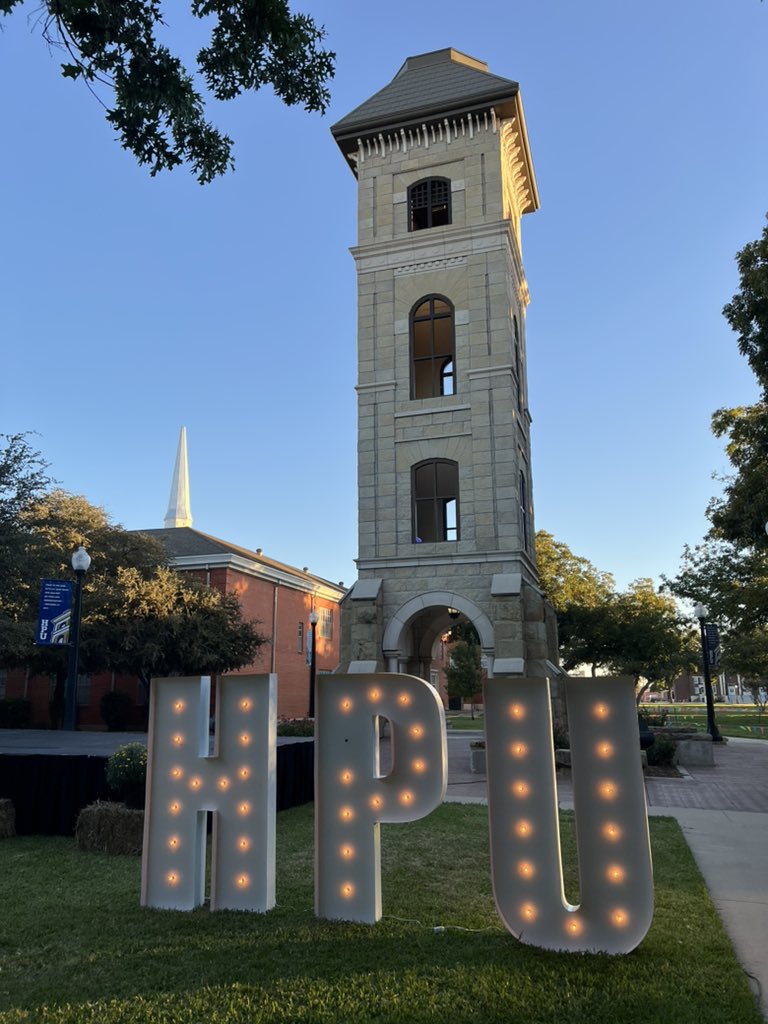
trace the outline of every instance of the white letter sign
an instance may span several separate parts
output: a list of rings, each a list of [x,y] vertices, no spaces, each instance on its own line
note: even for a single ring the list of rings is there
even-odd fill
[[[211,909],[269,910],[275,903],[275,777],[276,675],[220,677],[216,693],[216,747],[209,757],[210,678],[170,678],[153,680],[150,704],[147,795],[142,866],[142,906],[188,910],[203,903],[204,895],[207,812],[213,812],[211,883]]]
[[[381,917],[380,858],[380,822],[408,822],[425,816],[443,801],[446,788],[447,764],[444,708],[434,688],[419,678],[398,674],[354,675],[322,675],[317,679],[318,724],[315,753],[315,908],[319,917],[373,923]],[[379,720],[386,719],[390,725],[392,770],[384,776],[379,771]]]
[[[627,953],[637,946],[649,929],[653,911],[653,885],[650,846],[634,690],[631,679],[597,678],[565,680],[571,743],[571,757],[581,894],[581,903],[575,907],[565,901],[559,840],[558,809],[548,680],[544,679],[489,679],[484,685],[492,875],[497,908],[508,930],[525,943],[554,950]]]

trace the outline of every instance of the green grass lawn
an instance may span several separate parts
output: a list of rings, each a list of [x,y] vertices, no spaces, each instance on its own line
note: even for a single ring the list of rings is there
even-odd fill
[[[482,731],[484,728],[484,719],[482,710],[476,710],[474,719],[469,715],[454,713],[446,713],[446,724],[448,729],[457,730],[477,730]]]
[[[768,739],[768,714],[759,715],[754,705],[732,705],[715,703],[715,720],[722,735],[732,737]],[[673,705],[657,702],[643,705],[643,710],[651,715],[666,712],[669,725],[684,725],[693,727],[701,731],[706,731],[706,705],[698,703]]]
[[[628,957],[556,954],[519,945],[502,927],[494,910],[489,877],[486,813],[483,807],[448,805],[421,822],[383,828],[382,856],[384,920],[374,926],[322,922],[313,916],[312,807],[300,808],[278,814],[278,908],[266,915],[202,911],[179,913],[139,908],[139,859],[79,853],[72,839],[17,837],[0,843],[0,1022],[90,1022],[104,1024],[256,1024],[263,1022],[458,1024],[614,1024],[633,1021],[642,1024],[761,1024],[760,1015],[676,821],[656,818],[651,822],[657,890],[656,917],[641,947]],[[573,863],[572,817],[565,818],[565,861]]]

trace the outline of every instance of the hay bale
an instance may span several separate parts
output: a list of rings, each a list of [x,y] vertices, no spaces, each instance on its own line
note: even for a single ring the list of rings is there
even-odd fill
[[[95,852],[116,855],[140,855],[142,850],[144,814],[142,810],[132,809],[121,803],[102,801],[97,801],[83,809],[78,816],[75,833],[79,849],[85,852]]]
[[[15,807],[10,799],[4,798],[0,800],[0,838],[9,838],[16,836],[15,823]]]

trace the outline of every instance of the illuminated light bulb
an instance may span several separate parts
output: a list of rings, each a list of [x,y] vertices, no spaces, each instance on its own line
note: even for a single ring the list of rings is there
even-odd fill
[[[172,801],[169,805],[169,810],[172,815],[177,815],[181,810],[181,805],[179,801]]]
[[[353,820],[354,816],[354,810],[350,807],[342,807],[339,813],[339,817],[344,821],[349,821]]]
[[[399,798],[400,802],[404,805],[409,805],[413,802],[414,796],[412,792],[405,790],[400,794]]]
[[[598,744],[596,748],[596,752],[598,756],[604,759],[612,757],[614,753],[614,747],[610,742],[604,741]]]
[[[604,703],[597,703],[593,709],[594,716],[603,720],[609,717],[611,712],[609,706]]]
[[[177,700],[173,706],[174,710],[177,714],[183,712],[186,706],[184,700]]]
[[[180,879],[179,873],[171,871],[167,873],[166,878],[167,883],[172,886],[176,886]]]
[[[180,842],[178,836],[171,836],[168,841],[168,846],[172,851],[178,849]]]
[[[241,836],[237,842],[238,849],[244,852],[251,848],[251,841],[249,837],[245,836]]]
[[[244,801],[239,804],[237,809],[239,814],[242,816],[246,816],[250,813],[251,807],[250,802]]]
[[[250,698],[242,698],[239,703],[239,706],[242,711],[247,711],[251,710],[252,706],[252,702]]]
[[[354,847],[348,845],[344,845],[340,847],[339,853],[341,857],[346,860],[350,860],[354,858],[355,854]]]
[[[376,688],[369,690],[369,699],[373,702],[378,702],[381,697],[381,691]]]
[[[348,713],[352,709],[353,705],[352,701],[348,698],[343,698],[340,702],[340,708],[344,713]]]
[[[536,872],[534,865],[528,861],[520,861],[517,868],[519,876],[527,879],[532,878]]]
[[[616,784],[610,781],[605,781],[599,784],[598,790],[601,797],[607,800],[614,800],[618,793],[618,788]]]
[[[512,791],[514,795],[520,798],[526,798],[530,793],[530,788],[529,784],[519,779],[512,784]]]
[[[528,821],[523,819],[517,822],[515,826],[515,831],[518,836],[522,838],[527,838],[532,835],[533,831],[532,824]]]
[[[424,734],[424,728],[420,725],[417,724],[410,727],[409,731],[411,736],[416,739],[422,738]]]
[[[221,790],[225,791],[229,788],[230,784],[230,780],[226,776],[222,776],[218,781],[218,785]]]
[[[614,925],[621,928],[626,927],[629,922],[629,915],[626,910],[617,907],[611,914],[611,920]]]
[[[250,745],[251,741],[251,735],[246,732],[242,732],[239,737],[239,741],[240,745],[245,746]]]
[[[248,779],[250,776],[250,769],[246,766],[242,766],[238,772],[239,777],[244,780]]]
[[[415,759],[412,763],[413,770],[417,773],[421,773],[425,772],[427,768],[427,764],[424,760],[419,758],[420,759]]]
[[[513,757],[520,759],[526,756],[528,750],[527,745],[519,741],[512,744],[510,748],[510,752]]]
[[[608,822],[603,826],[602,831],[603,837],[612,842],[618,841],[622,835],[622,830],[618,825],[612,822]]]
[[[401,693],[398,697],[398,703],[402,706],[408,706],[411,702],[411,698],[409,694],[405,693]]]
[[[239,888],[243,889],[248,887],[250,883],[250,879],[248,875],[244,873],[241,874],[236,877],[236,883]]]
[[[565,929],[571,936],[577,936],[581,934],[583,930],[583,924],[580,919],[573,917],[566,921]]]
[[[606,871],[606,876],[608,880],[614,883],[618,883],[623,882],[626,876],[625,870],[620,865],[610,865]]]
[[[200,789],[202,785],[202,779],[196,776],[190,779],[189,785],[191,789],[196,790]]]
[[[380,809],[383,805],[383,801],[381,797],[377,795],[373,795],[369,801],[369,805],[372,809],[376,810]]]
[[[509,708],[509,713],[511,717],[517,720],[522,720],[525,716],[525,708],[521,704],[517,703],[512,703]]]
[[[176,746],[181,746],[184,742],[184,738],[182,734],[177,733],[172,736],[172,743]]]
[[[341,782],[348,785],[353,781],[354,777],[353,772],[347,769],[340,773],[340,778]]]
[[[182,767],[176,766],[171,769],[170,774],[171,778],[178,780],[182,778],[184,773]]]
[[[347,899],[351,898],[354,894],[355,891],[353,883],[346,882],[341,885],[340,890],[342,896]]]
[[[530,903],[524,903],[520,909],[520,914],[526,921],[531,922],[535,921],[538,915],[538,911],[534,904]]]

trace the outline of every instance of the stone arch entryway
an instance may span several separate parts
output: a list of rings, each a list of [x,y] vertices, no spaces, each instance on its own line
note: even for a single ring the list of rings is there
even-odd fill
[[[382,647],[388,672],[401,671],[430,680],[430,670],[433,660],[433,651],[437,639],[451,628],[460,616],[474,625],[480,639],[481,650],[490,677],[493,673],[494,636],[492,623],[484,611],[476,604],[460,594],[447,591],[436,591],[420,595],[404,603],[390,619],[385,629]]]

